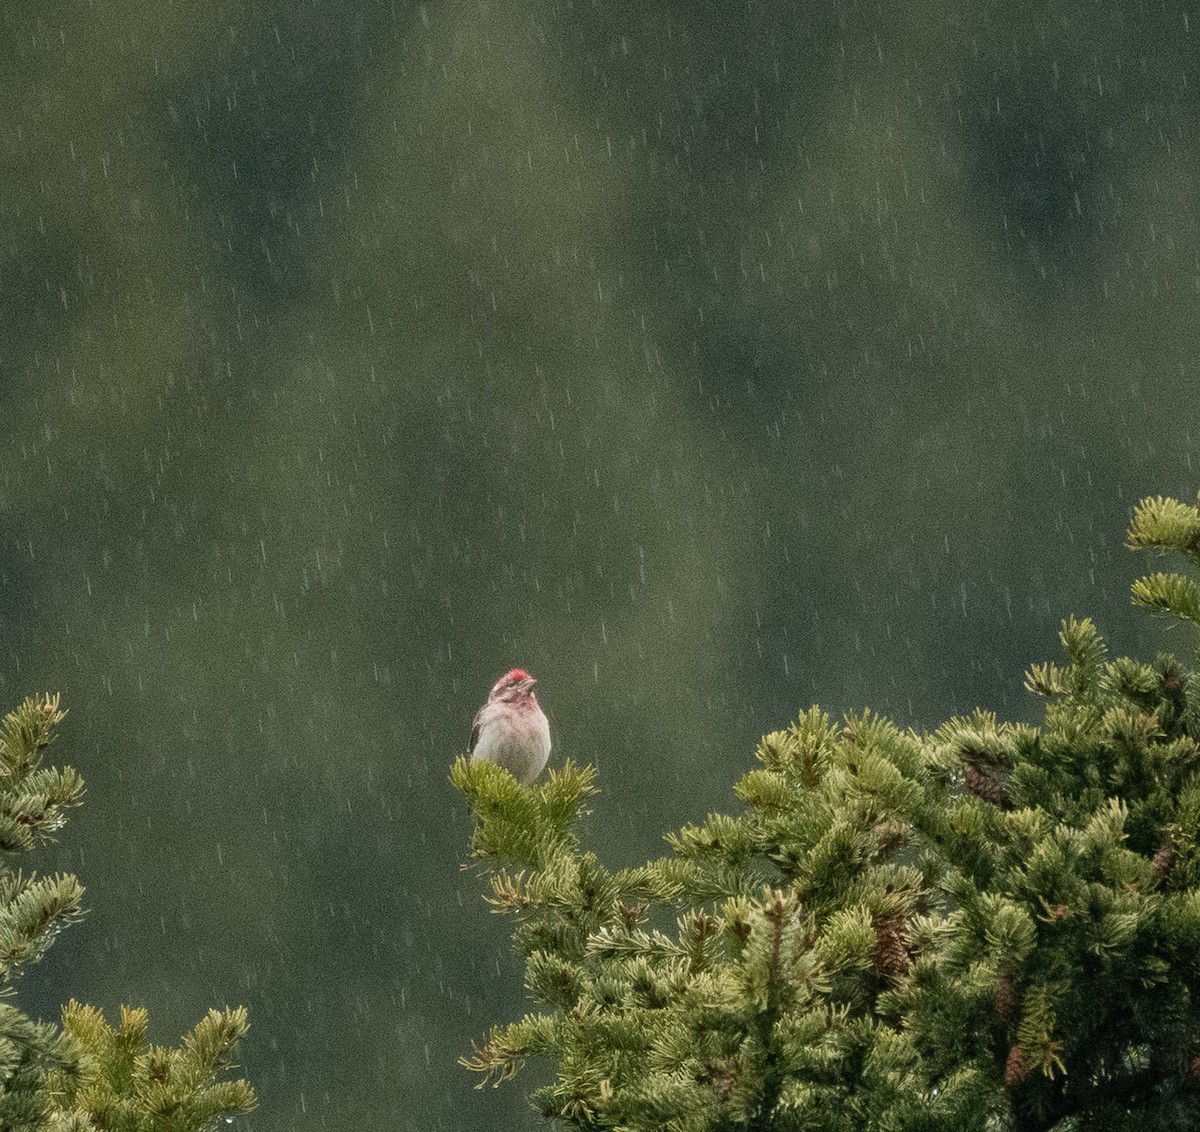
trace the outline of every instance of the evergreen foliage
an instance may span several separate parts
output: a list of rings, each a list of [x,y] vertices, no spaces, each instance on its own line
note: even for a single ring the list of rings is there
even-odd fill
[[[216,1126],[219,1117],[248,1112],[256,1103],[247,1081],[225,1079],[234,1046],[247,1029],[245,1009],[211,1011],[184,1039],[179,1050],[147,1045],[147,1012],[122,1007],[120,1027],[110,1028],[99,1011],[72,1001],[63,1008],[61,1027],[32,1021],[9,1001],[0,1001],[0,1132],[196,1132]],[[83,794],[83,781],[73,769],[42,766],[42,760],[64,715],[56,697],[27,698],[0,726],[0,849],[9,856],[0,856],[0,997],[12,999],[14,983],[24,966],[41,958],[59,933],[82,916],[82,887],[72,874],[40,877],[13,869],[10,857],[51,841]]]
[[[928,733],[906,730],[869,711],[836,723],[815,707],[759,743],[758,763],[734,788],[743,807],[667,836],[671,853],[636,869],[609,870],[581,846],[574,825],[595,792],[593,769],[567,765],[525,790],[500,767],[458,759],[451,774],[477,814],[472,853],[491,872],[491,907],[514,918],[513,942],[526,960],[526,988],[542,1009],[492,1031],[464,1064],[494,1084],[511,1079],[531,1055],[551,1060],[556,1079],[532,1094],[536,1110],[568,1127],[675,1132],[821,1130],[1173,1130],[1200,1127],[1200,679],[1195,664],[1162,652],[1152,663],[1110,656],[1093,622],[1069,618],[1060,629],[1064,660],[1030,668],[1026,687],[1046,701],[1043,725],[1010,724],[979,710]],[[1134,511],[1128,545],[1180,553],[1193,570],[1200,565],[1200,509],[1172,500],[1150,499]],[[1158,572],[1133,585],[1135,602],[1200,624],[1200,588],[1189,575]]]

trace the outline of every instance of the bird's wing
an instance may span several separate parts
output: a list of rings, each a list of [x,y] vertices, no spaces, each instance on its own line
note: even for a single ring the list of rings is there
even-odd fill
[[[481,730],[481,718],[483,714],[482,707],[476,714],[473,721],[472,729],[468,745],[468,754],[473,753],[479,739]]]

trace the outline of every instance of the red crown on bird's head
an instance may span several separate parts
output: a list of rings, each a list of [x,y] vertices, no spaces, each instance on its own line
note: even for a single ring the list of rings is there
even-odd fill
[[[513,668],[497,680],[491,691],[492,696],[513,690],[527,692],[532,696],[532,686],[538,682],[525,670],[521,668]]]

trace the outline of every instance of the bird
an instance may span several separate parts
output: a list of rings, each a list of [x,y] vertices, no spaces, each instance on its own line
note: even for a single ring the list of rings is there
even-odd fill
[[[506,768],[523,787],[531,784],[545,767],[550,753],[551,743],[548,721],[532,689],[537,682],[525,669],[513,668],[499,678],[493,686],[485,703],[475,715],[468,750],[470,757],[494,763]]]

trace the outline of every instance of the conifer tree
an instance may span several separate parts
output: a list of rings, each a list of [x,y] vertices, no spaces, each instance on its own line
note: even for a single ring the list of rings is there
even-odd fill
[[[1070,618],[1061,626],[1062,661],[1031,667],[1025,686],[1046,703],[1041,727],[1008,723],[981,709],[927,732],[901,728],[869,710],[836,723],[815,707],[758,744],[758,765],[734,787],[742,808],[668,835],[669,853],[638,868],[609,870],[581,844],[575,825],[596,792],[594,770],[567,763],[543,784],[523,789],[500,767],[459,758],[450,776],[477,814],[471,853],[490,874],[492,908],[513,918],[513,944],[526,960],[526,989],[541,1009],[493,1030],[464,1064],[494,1084],[514,1078],[529,1056],[548,1059],[556,1078],[532,1094],[535,1109],[565,1127],[680,1132],[886,1129],[928,1132],[1192,1129],[1200,1126],[1200,684],[1196,657],[1112,658],[1092,621]],[[1154,573],[1134,583],[1135,603],[1200,626],[1200,508],[1156,497],[1135,508],[1129,547],[1176,553],[1192,573]]]
[[[61,1026],[32,1021],[11,1002],[22,968],[40,959],[60,932],[81,918],[83,888],[72,874],[41,877],[13,868],[12,859],[52,840],[83,796],[84,782],[72,768],[44,767],[43,758],[63,717],[57,695],[27,699],[0,724],[0,997],[0,1106],[0,1132],[198,1132],[215,1126],[219,1117],[248,1112],[256,1103],[248,1082],[226,1078],[235,1044],[248,1028],[244,1008],[210,1011],[175,1050],[148,1045],[146,1011],[122,1007],[120,1027],[111,1027],[100,1012],[71,1000],[63,1009]]]

